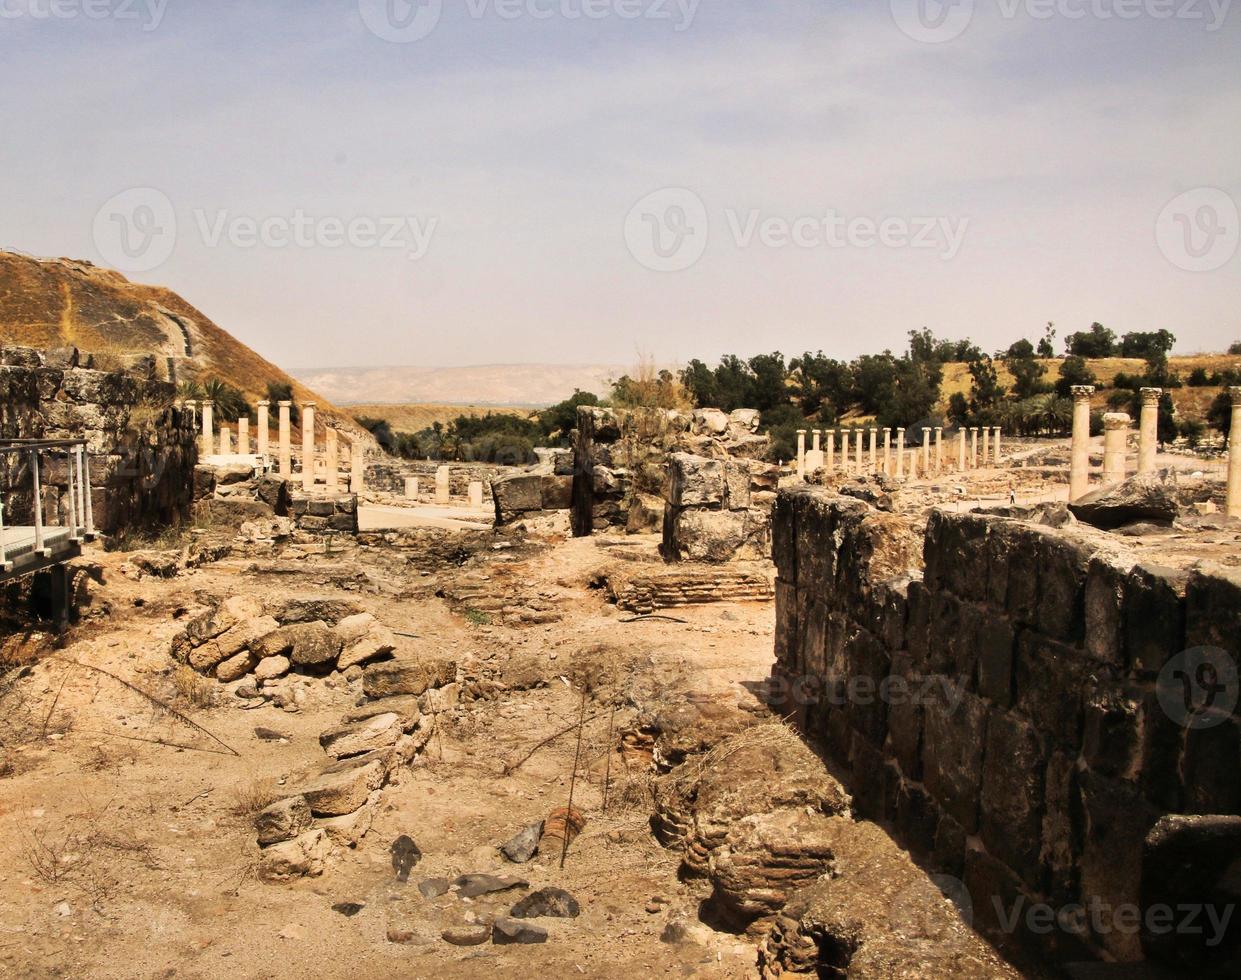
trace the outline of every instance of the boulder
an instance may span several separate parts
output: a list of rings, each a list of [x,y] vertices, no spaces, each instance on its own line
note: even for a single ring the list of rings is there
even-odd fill
[[[505,917],[501,917],[496,920],[492,928],[492,938],[494,944],[538,944],[547,942],[549,934],[547,930],[520,920]]]
[[[257,616],[236,623],[215,638],[207,641],[193,650],[189,656],[189,662],[195,669],[205,672],[224,661],[235,657],[242,651],[249,647],[265,634],[276,628],[276,621],[270,616]]]
[[[346,617],[340,620],[334,628],[341,639],[343,645],[347,646],[366,635],[376,623],[376,619],[372,614],[363,612]]]
[[[665,502],[661,497],[639,492],[635,494],[629,508],[626,527],[626,533],[633,534],[657,533],[661,530],[664,518]]]
[[[412,695],[400,695],[378,699],[351,710],[342,717],[343,724],[365,721],[376,716],[391,713],[399,715],[404,731],[412,730],[421,713],[417,697]]]
[[[293,839],[311,828],[313,820],[310,808],[304,797],[299,795],[272,803],[257,814],[254,820],[258,843],[265,846]]]
[[[275,614],[277,619],[283,624],[322,621],[334,626],[348,617],[364,612],[359,604],[351,600],[328,597],[307,597],[288,600]]]
[[[334,662],[341,651],[340,639],[324,621],[306,622],[282,627],[258,641],[261,653],[265,656],[286,652],[294,666],[320,666]]]
[[[264,681],[273,680],[288,674],[292,662],[285,656],[278,655],[262,658],[254,669],[255,680]]]
[[[229,683],[245,676],[254,667],[257,662],[255,655],[248,650],[243,650],[242,652],[220,663],[216,668],[216,676],[222,683]]]
[[[330,851],[330,845],[325,830],[315,829],[303,833],[294,839],[275,844],[263,850],[258,871],[260,879],[267,882],[283,882],[306,876],[317,876],[322,874]]]
[[[1070,504],[1069,509],[1078,520],[1105,530],[1110,530],[1139,521],[1161,525],[1171,525],[1178,513],[1175,484],[1169,481],[1165,472],[1134,476],[1120,483],[1104,486]]]
[[[383,753],[370,753],[365,755],[346,759],[326,767],[303,788],[303,794],[313,813],[319,816],[338,816],[354,812],[365,804],[371,791],[380,788],[385,782],[388,772],[388,761]]]
[[[248,481],[254,477],[254,467],[246,464],[235,463],[215,467],[215,479],[216,487],[228,486]]]
[[[369,664],[363,671],[363,691],[367,697],[380,698],[396,695],[421,695],[429,689],[450,683],[455,679],[457,667],[455,660],[446,657],[426,656],[415,658],[408,656],[392,660]]]
[[[543,475],[536,472],[524,472],[496,478],[491,483],[497,523],[502,524],[518,518],[523,514],[543,510]]]
[[[392,653],[395,647],[395,637],[391,630],[379,624],[373,624],[365,633],[351,641],[347,641],[337,661],[337,669],[344,670],[356,665],[360,665]]]
[[[198,645],[221,635],[239,623],[262,616],[263,610],[263,603],[254,597],[238,595],[228,597],[215,608],[197,617],[188,624],[187,631],[191,643]]]
[[[514,863],[525,863],[531,860],[538,850],[543,831],[543,822],[539,821],[528,826],[500,847],[501,853],[510,861]]]
[[[572,895],[563,889],[555,887],[546,887],[533,892],[515,904],[509,914],[514,918],[548,917],[575,918],[580,914],[580,904]]]
[[[691,508],[678,511],[672,508],[665,517],[663,548],[664,556],[670,560],[714,563],[719,564],[731,560],[746,542],[751,529],[747,511],[712,510]]]
[[[392,746],[404,731],[401,715],[386,712],[361,721],[345,724],[323,732],[319,738],[320,745],[331,757],[338,759],[358,755]]]

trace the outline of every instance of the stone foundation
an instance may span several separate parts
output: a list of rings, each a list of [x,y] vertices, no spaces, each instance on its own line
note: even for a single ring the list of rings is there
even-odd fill
[[[976,925],[1006,944],[1064,958],[1088,958],[1099,950],[1126,962],[1144,957],[1139,931],[1085,924],[1079,932],[1063,927],[1032,935],[1022,917],[1015,928],[1001,928],[1016,903],[1046,903],[1058,910],[1097,900],[1114,909],[1140,902],[1144,839],[1160,817],[1170,813],[1241,814],[1241,789],[1236,778],[1241,736],[1234,689],[1221,695],[1208,727],[1186,727],[1177,716],[1178,678],[1197,676],[1170,662],[1188,648],[1209,644],[1234,665],[1241,654],[1241,572],[1203,563],[1189,571],[1137,564],[1107,535],[1089,528],[1054,529],[999,516],[934,512],[926,526],[814,488],[780,492],[773,519],[777,620],[772,696],[851,773],[856,802],[862,814],[892,825],[900,841],[935,868],[963,881],[972,901]]]

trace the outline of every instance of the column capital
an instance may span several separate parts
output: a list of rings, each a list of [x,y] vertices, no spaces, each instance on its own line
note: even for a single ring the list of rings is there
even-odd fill
[[[1233,406],[1237,406],[1241,405],[1241,386],[1230,386],[1228,389],[1232,402]]]
[[[278,402],[278,406],[282,408],[290,408],[293,406],[293,402],[289,400],[282,400]]]
[[[303,410],[317,408],[316,403],[312,402],[303,402],[301,406]]]
[[[942,426],[938,426],[934,428],[937,434],[943,432],[943,428]]]
[[[1075,385],[1070,388],[1072,396],[1075,401],[1080,401],[1089,399],[1095,393],[1095,387],[1090,385]]]
[[[1141,401],[1143,405],[1157,405],[1159,399],[1163,392],[1163,388],[1149,387],[1144,387],[1140,389]]]
[[[1103,422],[1105,429],[1109,430],[1128,429],[1131,423],[1131,419],[1129,415],[1125,413],[1114,413],[1110,412],[1103,415]]]
[[[256,403],[256,407],[270,407],[270,401],[266,400],[261,400]]]
[[[200,405],[204,408],[214,408],[214,401],[210,399],[205,399],[200,402]]]
[[[804,435],[806,434],[808,430],[806,429],[798,429],[796,431],[798,435]]]
[[[197,407],[198,403],[196,399],[186,399],[183,403],[185,408],[193,409]]]

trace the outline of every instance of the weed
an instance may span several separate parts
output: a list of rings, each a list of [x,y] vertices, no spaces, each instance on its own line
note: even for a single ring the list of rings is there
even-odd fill
[[[244,819],[250,819],[271,804],[282,798],[284,794],[271,778],[261,778],[251,780],[237,785],[232,789],[230,810],[234,816]]]
[[[180,665],[173,671],[172,680],[178,699],[199,708],[209,708],[215,705],[217,689],[216,682],[200,674],[188,665]]]
[[[486,626],[491,625],[491,619],[488,614],[480,610],[469,608],[464,611],[465,618],[471,625],[478,626]]]

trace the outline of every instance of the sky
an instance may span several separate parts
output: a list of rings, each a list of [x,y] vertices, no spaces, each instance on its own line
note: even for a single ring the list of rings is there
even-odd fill
[[[1221,349],[1241,338],[1241,268],[1237,210],[1241,189],[1241,0],[1214,0],[763,0],[0,0],[0,248],[90,260],[173,290],[260,353],[284,367],[528,363],[628,363],[643,354],[666,364],[733,353],[824,351],[838,357],[905,345],[907,331],[924,327],[996,350],[1053,322],[1061,336],[1099,321],[1116,331],[1171,329],[1182,352]]]

